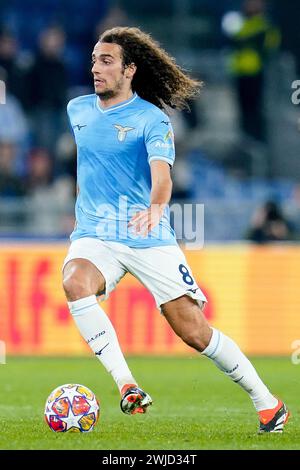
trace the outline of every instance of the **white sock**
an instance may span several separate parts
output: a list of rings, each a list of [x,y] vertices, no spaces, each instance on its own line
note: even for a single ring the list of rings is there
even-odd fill
[[[238,383],[250,396],[257,411],[260,411],[277,407],[278,401],[270,392],[258,375],[253,366],[234,341],[216,329],[212,328],[213,332],[210,342],[202,354],[210,358],[220,370],[221,370],[236,383]]]
[[[69,309],[81,334],[108,372],[110,372],[120,391],[124,384],[130,383],[137,384],[130,371],[120,348],[117,336],[113,326],[107,315],[99,305],[95,295],[92,295],[72,302],[68,302]]]

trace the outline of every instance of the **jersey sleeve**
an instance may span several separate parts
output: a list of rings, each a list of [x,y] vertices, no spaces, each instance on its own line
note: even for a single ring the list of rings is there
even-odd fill
[[[145,143],[148,155],[148,163],[150,164],[152,161],[157,160],[165,161],[172,167],[174,163],[175,157],[174,133],[170,121],[167,117],[161,116],[163,117],[158,117],[148,125],[145,130]]]
[[[67,106],[67,111],[66,109],[67,116],[69,127],[70,130],[75,141],[75,135],[73,127],[71,121],[71,116],[70,118],[71,110],[70,112],[71,106],[71,101],[70,101]]]

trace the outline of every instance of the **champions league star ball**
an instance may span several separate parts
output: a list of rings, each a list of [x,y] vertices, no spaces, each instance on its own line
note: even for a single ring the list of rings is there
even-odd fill
[[[58,387],[51,393],[47,399],[45,407],[45,419],[51,430],[55,432],[89,432],[93,430],[98,420],[100,411],[99,403],[93,392],[83,385],[77,384],[66,384]]]

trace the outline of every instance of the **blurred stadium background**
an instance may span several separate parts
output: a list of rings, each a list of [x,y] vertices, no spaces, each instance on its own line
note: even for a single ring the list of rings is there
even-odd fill
[[[7,353],[15,355],[87,354],[88,350],[76,330],[68,312],[61,285],[61,268],[74,222],[76,151],[67,123],[66,106],[68,100],[81,94],[93,93],[90,71],[90,54],[100,32],[114,25],[137,25],[152,34],[177,59],[178,63],[205,82],[201,97],[191,105],[191,111],[172,115],[177,147],[177,159],[173,174],[174,184],[173,203],[201,203],[205,205],[205,248],[186,253],[198,281],[209,298],[209,304],[206,312],[212,323],[233,337],[247,353],[265,355],[291,355],[293,342],[300,334],[300,298],[298,289],[300,274],[300,175],[298,106],[292,104],[292,83],[300,77],[300,38],[296,2],[276,0],[266,2],[229,0],[99,0],[0,0],[0,79],[6,83],[6,104],[0,104],[0,339],[6,342]],[[121,343],[126,354],[192,354],[172,333],[156,311],[152,297],[132,278],[127,276],[106,303],[106,308],[119,333]],[[242,25],[240,14],[246,9],[249,16]]]

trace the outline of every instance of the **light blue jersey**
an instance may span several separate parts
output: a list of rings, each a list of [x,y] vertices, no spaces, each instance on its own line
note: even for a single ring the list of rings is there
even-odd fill
[[[132,232],[132,228],[128,228],[128,222],[135,213],[149,207],[150,203],[151,182],[150,163],[155,160],[161,160],[172,166],[175,158],[173,131],[168,116],[154,105],[135,94],[128,100],[105,109],[101,108],[97,95],[93,94],[72,99],[69,103],[67,110],[77,146],[77,172],[78,194],[76,204],[76,225],[71,237],[71,241],[84,237],[90,237],[122,243],[134,248],[176,244],[175,234],[170,225],[168,206],[165,210],[159,225],[145,238]]]

